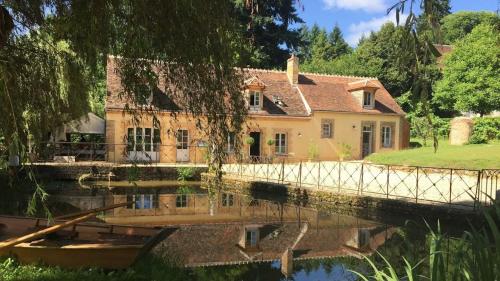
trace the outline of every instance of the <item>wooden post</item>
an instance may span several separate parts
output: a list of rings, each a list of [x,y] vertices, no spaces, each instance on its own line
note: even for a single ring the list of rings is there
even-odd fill
[[[281,181],[283,184],[284,180],[284,176],[285,178],[284,173],[285,169],[284,166],[285,161],[286,160],[282,159],[282,166]]]
[[[287,248],[281,257],[281,271],[287,278],[293,274],[293,251],[291,248]]]
[[[417,165],[416,170],[416,190],[415,199],[415,203],[418,204],[418,199],[419,183],[419,168]]]
[[[450,177],[449,192],[449,203],[451,206],[452,201],[451,203],[452,199],[452,187],[453,173],[453,169],[450,169]]]
[[[317,186],[318,190],[320,189],[321,179],[321,172],[320,174],[321,166],[321,161],[318,160],[318,184]]]
[[[361,168],[360,177],[358,187],[358,195],[362,195],[363,183],[364,166],[364,163],[362,163]]]
[[[343,163],[339,161],[339,163],[338,161],[339,165],[338,169],[339,167],[338,178],[338,193],[342,192],[341,191],[341,163]]]
[[[386,193],[386,195],[387,193],[386,198],[389,198],[389,193],[390,177],[390,165],[387,165],[387,178]]]
[[[299,178],[299,186],[301,189],[302,185],[301,183],[302,183],[301,179],[302,173],[302,161],[300,161],[299,166],[299,176],[298,174]]]

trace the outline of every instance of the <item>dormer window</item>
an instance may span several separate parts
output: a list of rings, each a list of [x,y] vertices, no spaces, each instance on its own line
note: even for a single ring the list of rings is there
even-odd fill
[[[258,229],[248,229],[247,228],[246,233],[245,245],[251,247],[255,247],[257,246],[258,234]]]
[[[260,110],[261,108],[261,93],[256,91],[250,91],[249,96],[249,102],[250,110]]]
[[[363,107],[369,109],[373,109],[374,107],[374,93],[368,91],[364,91],[363,94]]]

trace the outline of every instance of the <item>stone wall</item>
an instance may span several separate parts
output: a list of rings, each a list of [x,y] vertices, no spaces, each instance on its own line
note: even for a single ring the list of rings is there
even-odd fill
[[[123,180],[129,180],[129,178],[133,178],[135,180],[177,180],[178,174],[176,166],[160,166],[142,165],[138,166],[122,165],[76,165],[62,164],[60,165],[48,164],[46,165],[35,165],[33,166],[35,173],[39,179],[48,180],[76,180],[85,175],[90,175],[87,179],[94,179],[107,180],[109,179],[118,181]],[[201,178],[200,174],[207,171],[207,167],[183,166],[184,167],[190,167],[194,169],[194,176],[191,180],[199,181]]]

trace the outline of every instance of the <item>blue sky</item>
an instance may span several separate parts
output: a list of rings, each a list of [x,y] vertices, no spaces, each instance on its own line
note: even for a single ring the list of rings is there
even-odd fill
[[[388,7],[397,2],[397,0],[300,0],[302,7],[299,7],[299,14],[308,26],[312,26],[315,22],[321,27],[323,27],[330,31],[336,23],[339,25],[348,43],[353,46],[356,45],[362,34],[368,34],[371,30],[375,31],[379,29],[382,24],[390,20],[395,22],[395,18],[394,14],[387,14],[386,11]],[[451,0],[452,12],[467,10],[477,10],[496,11],[498,5],[497,0]]]

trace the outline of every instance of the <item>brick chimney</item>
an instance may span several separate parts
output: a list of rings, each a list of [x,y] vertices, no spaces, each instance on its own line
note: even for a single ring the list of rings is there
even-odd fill
[[[299,64],[299,58],[293,54],[292,54],[290,58],[287,61],[287,75],[289,82],[293,85],[298,84]]]

